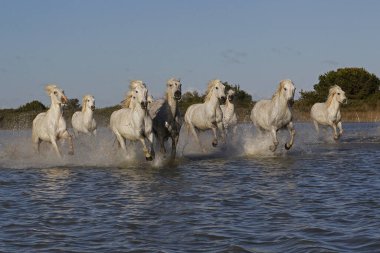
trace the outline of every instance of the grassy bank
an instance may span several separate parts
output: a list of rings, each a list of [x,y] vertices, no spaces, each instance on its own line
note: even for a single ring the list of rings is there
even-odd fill
[[[43,111],[32,111],[26,112],[15,109],[2,109],[0,112],[0,129],[26,129],[32,127],[32,122],[36,115]],[[380,109],[375,109],[363,111],[363,110],[348,108],[341,108],[343,122],[380,122]],[[99,127],[103,127],[108,126],[111,113],[121,107],[117,106],[114,106],[112,107],[100,108],[95,110],[94,115],[96,121]],[[294,121],[310,121],[310,115],[309,111],[293,108]],[[242,107],[236,109],[239,122],[250,122],[250,114],[252,107],[246,108],[240,108]],[[71,118],[74,111],[64,111],[64,115],[68,127],[71,127]]]

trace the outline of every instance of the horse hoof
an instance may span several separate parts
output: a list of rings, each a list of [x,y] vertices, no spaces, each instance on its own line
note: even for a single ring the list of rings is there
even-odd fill
[[[218,143],[213,141],[212,144],[213,147],[216,147]]]
[[[337,141],[339,138],[339,136],[334,136],[334,140]]]
[[[285,149],[288,150],[292,147],[290,146],[287,145],[289,144],[285,143]]]
[[[146,158],[147,161],[152,161],[153,159],[153,157],[151,156],[147,157]]]
[[[277,146],[273,146],[275,145],[269,147],[270,151],[274,152],[276,150]]]

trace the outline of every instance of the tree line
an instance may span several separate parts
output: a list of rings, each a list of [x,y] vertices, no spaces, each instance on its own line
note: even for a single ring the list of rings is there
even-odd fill
[[[327,97],[329,88],[334,85],[339,85],[346,93],[349,103],[343,106],[342,110],[343,114],[353,112],[359,117],[358,113],[371,112],[380,114],[380,79],[363,68],[341,68],[339,69],[330,71],[319,76],[319,82],[313,86],[313,90],[309,91],[300,90],[300,99],[295,101],[294,108],[296,120],[307,120],[310,109],[313,104],[317,102],[324,102]],[[0,109],[0,128],[26,128],[31,127],[32,121],[37,114],[47,110],[47,107],[37,100],[25,104],[16,109]],[[235,92],[235,109],[238,115],[239,121],[249,121],[249,116],[255,101],[252,100],[252,96],[242,89],[240,86],[224,82],[227,91],[232,88]],[[190,105],[196,103],[202,103],[206,94],[201,94],[197,91],[188,91],[183,94],[180,104],[180,109],[183,115]],[[111,107],[97,108],[94,115],[100,125],[107,125],[110,116],[112,112],[120,108],[119,104]],[[80,102],[77,98],[69,99],[68,103],[64,108],[64,115],[69,125],[72,114],[76,111],[81,110]],[[380,120],[380,116],[372,119],[376,121]]]

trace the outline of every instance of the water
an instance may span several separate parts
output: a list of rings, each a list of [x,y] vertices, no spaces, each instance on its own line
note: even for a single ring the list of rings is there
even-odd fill
[[[333,142],[330,131],[318,138],[309,124],[296,124],[297,134],[294,148],[287,152],[282,148],[288,132],[280,133],[281,147],[273,154],[267,150],[269,142],[266,138],[257,138],[252,135],[253,130],[248,126],[241,126],[240,135],[236,145],[229,145],[226,149],[213,151],[206,155],[196,153],[197,147],[190,142],[175,164],[167,164],[159,157],[155,163],[145,162],[137,144],[127,161],[113,147],[113,139],[108,129],[101,129],[97,139],[82,138],[76,141],[76,156],[57,160],[47,144],[42,147],[45,156],[37,157],[30,151],[30,131],[0,131],[0,252],[380,252],[380,124],[344,124],[345,132],[340,142]],[[185,145],[186,137],[182,137],[179,150]],[[209,139],[205,134],[202,139],[206,139],[211,147]]]

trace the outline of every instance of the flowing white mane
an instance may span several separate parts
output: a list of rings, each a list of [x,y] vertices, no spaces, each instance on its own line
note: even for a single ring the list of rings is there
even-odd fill
[[[146,88],[145,82],[144,84],[143,81],[139,80],[133,80],[131,81],[130,82],[129,89],[132,90],[140,86]]]
[[[87,99],[92,97],[94,97],[90,95],[86,95],[82,97],[82,112],[85,112],[87,107]]]
[[[217,79],[213,79],[215,80],[211,80],[208,84],[208,86],[206,92],[207,96],[206,94],[204,101],[205,102],[209,101],[212,95],[212,90],[217,84],[221,83],[221,81]]]
[[[131,91],[127,92],[127,93],[121,103],[121,106],[124,108],[129,108],[133,97],[132,93],[133,95],[132,91]]]
[[[334,95],[340,90],[342,89],[337,85],[332,86],[329,90],[328,99],[327,97],[326,106],[328,107],[330,106],[333,100]]]
[[[283,89],[285,85],[287,82],[291,82],[291,80],[287,79],[283,80],[281,80],[279,84],[275,93],[273,94],[272,99],[273,100],[278,97],[280,96],[284,89]]]

